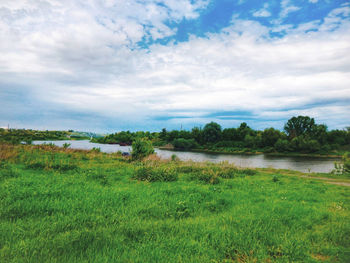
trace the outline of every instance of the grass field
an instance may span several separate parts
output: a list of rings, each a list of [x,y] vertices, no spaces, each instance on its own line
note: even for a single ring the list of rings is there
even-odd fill
[[[350,188],[284,174],[280,171],[240,169],[226,163],[218,164],[165,161],[150,158],[143,162],[133,162],[118,155],[58,148],[53,146],[20,146],[0,145],[0,262],[350,262]]]

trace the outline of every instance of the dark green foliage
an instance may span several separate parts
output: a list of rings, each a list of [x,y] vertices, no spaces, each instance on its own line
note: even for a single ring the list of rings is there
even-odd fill
[[[203,138],[206,143],[214,143],[220,140],[221,138],[221,126],[218,124],[214,122],[212,122],[207,124],[206,124],[203,129]]]
[[[273,128],[267,128],[269,129],[265,129],[262,133],[262,143],[264,147],[273,147],[278,140],[282,138],[283,134],[282,136],[281,132]]]
[[[132,158],[136,160],[140,160],[148,156],[149,155],[154,153],[154,149],[152,145],[152,142],[146,139],[140,139],[138,138],[133,142],[132,147]]]
[[[284,129],[287,133],[287,134],[290,138],[294,138],[298,136],[303,135],[310,134],[314,128],[315,124],[314,118],[311,118],[307,116],[300,116],[296,117],[293,117],[287,121],[287,122],[284,127]]]
[[[201,128],[195,127],[194,127],[191,132],[191,135],[194,140],[199,144],[203,144],[203,132]]]
[[[282,139],[278,139],[274,146],[275,149],[279,152],[285,152],[290,151],[290,145],[288,140]]]
[[[194,139],[190,139],[178,138],[180,139],[175,139],[173,142],[173,147],[174,145],[175,149],[187,150],[198,147],[198,145]]]
[[[245,168],[243,169],[241,169],[237,170],[238,173],[250,176],[256,175],[257,173],[257,171],[253,169]]]
[[[200,127],[194,127],[191,131],[181,130],[176,130],[168,131],[164,127],[160,133],[138,132],[121,132],[109,135],[103,138],[95,139],[95,141],[102,143],[125,143],[129,144],[138,138],[145,138],[151,141],[154,146],[168,146],[165,148],[174,148],[180,150],[194,150],[209,151],[231,153],[256,153],[254,152],[296,154],[294,153],[311,154],[328,154],[339,155],[350,149],[350,129],[346,130],[339,130],[327,131],[327,126],[323,124],[316,124],[314,119],[307,116],[297,116],[288,120],[284,127],[284,132],[278,130],[273,128],[268,128],[262,131],[251,129],[246,122],[242,122],[238,128],[226,128],[222,130],[220,124],[213,122],[207,123],[202,130]]]
[[[280,181],[279,177],[277,175],[273,175],[272,181],[275,182],[276,182]]]
[[[300,150],[304,152],[311,152],[309,153],[317,152],[321,149],[321,145],[320,144],[317,140],[312,140],[313,139],[309,140],[304,140]]]
[[[125,144],[130,145],[137,139],[139,139],[144,138],[148,140],[152,140],[156,141],[158,137],[158,133],[153,133],[141,131],[134,132],[126,131],[123,131],[108,135],[104,137],[99,138],[95,138],[91,141],[93,142],[111,144]],[[164,133],[166,136],[166,131],[164,128]],[[162,140],[166,140],[163,137]]]
[[[176,162],[180,161],[179,157],[177,155],[173,154],[171,156],[171,161]]]
[[[31,144],[33,140],[63,140],[68,139],[69,132],[65,131],[40,131],[28,129],[11,129],[7,130],[3,129],[0,129],[0,142],[9,142],[13,144],[19,144],[20,142],[24,142],[27,144]]]

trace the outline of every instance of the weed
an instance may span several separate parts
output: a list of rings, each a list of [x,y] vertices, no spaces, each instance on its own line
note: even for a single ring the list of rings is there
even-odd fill
[[[277,175],[273,175],[272,180],[273,182],[277,182],[280,181],[279,177]]]
[[[178,178],[177,172],[173,169],[170,167],[164,167],[166,166],[153,168],[149,166],[143,165],[143,166],[137,169],[134,174],[133,178],[139,180],[144,181],[155,182],[159,181],[160,182],[167,182],[176,181]]]
[[[72,145],[69,143],[64,143],[63,146],[64,149],[66,149],[70,147]]]

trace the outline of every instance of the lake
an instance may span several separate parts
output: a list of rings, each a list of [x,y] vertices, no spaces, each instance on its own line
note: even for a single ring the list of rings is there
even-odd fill
[[[185,161],[190,160],[198,162],[203,162],[208,161],[216,163],[227,161],[240,167],[257,168],[266,168],[287,169],[310,173],[308,172],[330,173],[334,168],[334,162],[341,160],[337,158],[307,157],[296,157],[274,156],[259,154],[261,155],[213,154],[192,152],[174,151],[155,149],[155,151],[160,158],[166,159],[170,159],[173,154],[177,155],[179,159]],[[64,143],[69,143],[71,148],[89,150],[93,148],[100,148],[101,152],[111,153],[119,151],[124,152],[131,152],[131,146],[125,146],[105,144],[92,143],[87,140],[74,141],[69,140],[65,141],[32,141],[36,145],[46,143],[52,143],[58,146],[62,147]]]

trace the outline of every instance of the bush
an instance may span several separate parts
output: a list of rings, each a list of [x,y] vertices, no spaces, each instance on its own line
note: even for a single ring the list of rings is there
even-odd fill
[[[273,182],[276,182],[280,181],[278,176],[276,175],[274,175],[272,179]]]
[[[247,168],[243,169],[240,169],[236,171],[240,174],[243,174],[248,176],[252,176],[257,174],[257,171],[252,169]]]
[[[210,170],[206,172],[202,172],[198,177],[199,180],[204,182],[206,183],[213,184],[217,184],[221,181],[220,180],[218,175],[219,174],[211,170]]]
[[[208,184],[218,184],[220,181],[219,175],[216,171],[210,170],[205,170],[207,171],[203,171],[200,173],[192,173],[189,178],[191,180],[198,180]]]
[[[172,144],[173,144],[176,149],[187,150],[194,148],[196,148],[198,145],[194,139],[190,139],[178,138],[180,139],[175,139]]]
[[[176,162],[180,161],[179,157],[177,155],[173,154],[171,156],[171,161]]]
[[[69,148],[71,144],[69,143],[64,143],[63,146],[63,148],[67,149],[68,148]]]
[[[302,150],[306,152],[316,152],[320,150],[321,148],[321,147],[318,141],[316,140],[304,140],[301,144],[301,146],[300,144]]]
[[[142,167],[138,168],[135,172],[132,179],[136,179],[141,181],[156,182],[166,182],[175,181],[179,178],[175,170],[170,167],[163,167],[151,168],[153,167],[143,165]]]
[[[265,153],[271,153],[275,151],[273,147],[268,147],[270,146],[266,147],[263,149],[264,154]]]
[[[282,139],[278,139],[274,146],[275,149],[279,152],[283,152],[290,151],[290,148],[288,140]]]
[[[93,147],[91,150],[91,152],[98,153],[102,152],[100,151],[102,150],[98,147]]]
[[[140,160],[154,153],[154,149],[152,145],[151,141],[148,140],[144,138],[142,139],[138,138],[134,140],[134,141],[132,144],[132,158],[135,160]]]

